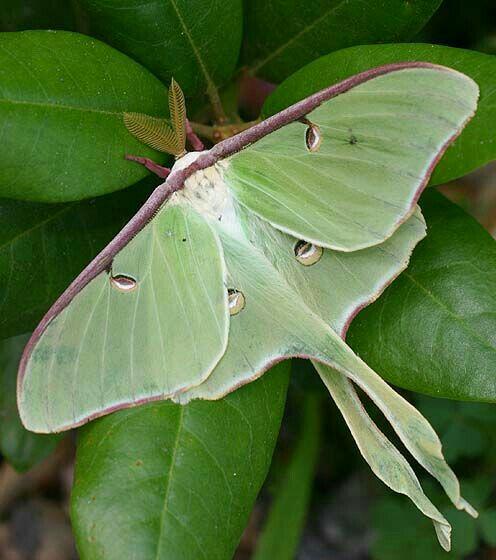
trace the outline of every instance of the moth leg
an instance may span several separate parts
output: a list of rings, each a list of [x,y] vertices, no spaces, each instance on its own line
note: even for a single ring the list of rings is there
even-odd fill
[[[196,151],[201,151],[204,149],[204,145],[200,139],[197,135],[193,130],[190,122],[187,118],[185,122],[186,126],[186,130],[187,138],[192,148]]]
[[[160,165],[148,158],[130,155],[128,153],[124,158],[129,161],[133,161],[140,164],[144,166],[149,170],[161,178],[165,178],[169,175],[171,170],[168,168]]]

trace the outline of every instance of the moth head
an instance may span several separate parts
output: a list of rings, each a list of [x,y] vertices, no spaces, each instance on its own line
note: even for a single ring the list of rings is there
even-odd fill
[[[170,120],[162,118],[154,117],[141,113],[124,113],[123,117],[124,123],[129,132],[141,142],[161,152],[168,153],[176,157],[176,159],[183,157],[186,153],[186,111],[184,95],[178,83],[172,78],[168,94]]]

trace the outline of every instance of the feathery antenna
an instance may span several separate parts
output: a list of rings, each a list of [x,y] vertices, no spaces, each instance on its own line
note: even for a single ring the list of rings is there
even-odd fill
[[[135,136],[141,142],[159,151],[172,154],[177,158],[182,157],[186,152],[185,148],[186,142],[186,112],[184,94],[176,81],[172,78],[169,95],[170,126],[167,120],[151,116],[141,113],[124,113],[124,123],[129,132]]]
[[[186,111],[184,95],[177,82],[172,78],[168,96],[170,117],[172,127],[176,135],[178,144],[184,152],[186,141]]]

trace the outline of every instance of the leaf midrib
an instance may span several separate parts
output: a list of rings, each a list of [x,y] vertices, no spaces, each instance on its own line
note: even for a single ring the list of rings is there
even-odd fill
[[[175,0],[170,0],[170,3],[175,12],[182,29],[187,40],[198,63],[198,65],[205,79],[207,86],[207,90],[211,96],[214,92],[216,96],[216,86],[205,64],[186,24],[183,18]]]
[[[63,214],[69,211],[75,207],[79,202],[75,202],[65,206],[60,210],[56,212],[47,218],[37,223],[31,227],[24,230],[0,245],[0,252],[8,246],[14,243],[19,239],[29,234],[38,229],[43,227],[50,222],[55,220]]]
[[[183,424],[185,406],[179,406],[179,414],[178,425],[174,442],[169,470],[167,474],[167,479],[164,498],[164,503],[160,518],[160,526],[155,557],[155,560],[160,560],[161,545],[164,529],[166,515],[169,512],[168,503],[170,491],[176,460],[176,456],[179,445],[179,442]]]
[[[293,43],[310,31],[343,5],[350,0],[340,0],[338,3],[331,7],[309,24],[272,52],[267,56],[252,67],[252,72],[256,73],[271,60],[278,56]]]
[[[5,98],[0,99],[0,104],[4,104],[21,105],[54,109],[58,109],[92,113],[109,115],[122,117],[123,113],[122,111],[117,112],[101,109],[95,109],[87,107],[75,106],[68,105],[57,103],[50,104],[50,103],[34,101],[26,101],[16,100]]]

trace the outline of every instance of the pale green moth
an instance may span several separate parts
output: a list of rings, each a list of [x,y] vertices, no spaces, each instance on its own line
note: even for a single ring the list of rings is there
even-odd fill
[[[290,356],[310,357],[343,414],[362,453],[376,475],[395,491],[407,494],[423,513],[432,519],[442,547],[450,548],[450,525],[424,494],[411,466],[369,418],[353,386],[360,386],[383,412],[408,450],[441,484],[456,507],[477,514],[461,497],[458,481],[443,458],[440,441],[428,422],[359,358],[343,341],[349,323],[357,311],[378,297],[383,290],[407,265],[412,249],[425,234],[425,224],[416,203],[436,163],[477,109],[478,87],[471,79],[453,70],[424,63],[404,63],[377,68],[325,89],[206,151],[184,153],[187,120],[179,102],[171,113],[171,126],[134,115],[126,124],[152,146],[174,153],[179,158],[167,178],[125,228],[76,279],[45,316],[26,347],[19,371],[18,400],[22,420],[28,429],[42,433],[69,429],[115,410],[162,398],[185,404],[194,398],[217,399],[260,376],[273,364]],[[180,91],[174,83],[172,96],[181,101]]]

